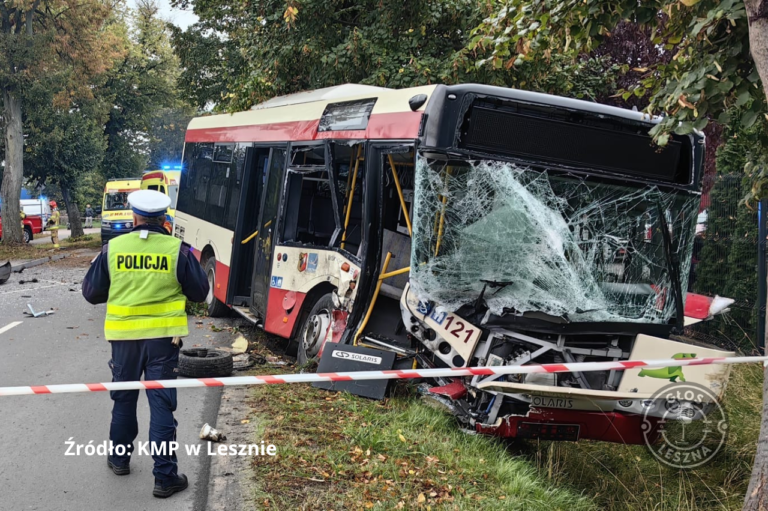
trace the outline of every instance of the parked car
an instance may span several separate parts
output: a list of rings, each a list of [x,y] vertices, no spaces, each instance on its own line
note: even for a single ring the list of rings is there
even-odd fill
[[[24,228],[24,240],[27,244],[34,238],[34,234],[37,234],[43,232],[43,221],[41,215],[27,215],[22,221]],[[2,217],[0,214],[0,241],[2,238]]]

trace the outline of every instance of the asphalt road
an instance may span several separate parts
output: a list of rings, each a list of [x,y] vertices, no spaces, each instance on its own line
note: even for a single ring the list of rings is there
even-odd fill
[[[107,392],[99,393],[0,397],[0,510],[203,510],[206,506],[209,459],[204,445],[198,457],[179,453],[179,470],[190,477],[190,489],[167,499],[156,499],[151,494],[154,482],[151,456],[133,456],[130,475],[118,477],[109,470],[104,456],[66,456],[68,438],[79,444],[99,444],[108,439],[112,403]],[[79,289],[90,257],[83,257],[78,261],[72,258],[26,270],[21,274],[14,274],[0,289],[0,386],[111,381],[109,368],[110,346],[103,336],[104,305],[92,306],[83,299]],[[215,424],[220,398],[220,389],[179,389],[176,417],[179,423],[178,440],[182,445],[199,443],[198,434],[203,422]],[[190,336],[184,344],[221,345],[231,342],[231,334],[213,333],[207,325],[199,325],[190,317]],[[139,401],[139,442],[148,439],[149,409],[143,391]],[[33,319],[22,314],[29,302],[36,310],[55,309],[55,315]],[[30,280],[37,277],[38,283],[19,284],[19,280]],[[23,322],[2,332],[4,328],[17,321]]]

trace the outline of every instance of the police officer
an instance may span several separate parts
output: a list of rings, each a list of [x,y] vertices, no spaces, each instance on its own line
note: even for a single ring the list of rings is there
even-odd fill
[[[143,374],[145,380],[176,379],[179,349],[172,338],[189,335],[185,309],[186,301],[203,302],[209,290],[207,278],[196,258],[191,253],[190,246],[171,236],[163,227],[170,198],[161,192],[141,189],[130,194],[128,200],[133,212],[133,232],[111,239],[92,264],[83,282],[83,295],[91,304],[106,303],[105,338],[111,343],[112,359],[109,363],[115,381],[138,381]],[[178,473],[176,455],[169,452],[169,442],[176,441],[176,421],[173,416],[177,403],[176,389],[146,389],[151,413],[149,433],[150,447],[153,441],[157,450],[153,453],[155,484],[153,492],[154,497],[166,498],[189,487],[187,477]],[[116,453],[108,457],[108,465],[116,475],[130,474],[130,453],[134,450],[133,442],[138,433],[136,410],[139,390],[110,391],[113,405],[110,439],[117,451],[125,450],[125,455]]]

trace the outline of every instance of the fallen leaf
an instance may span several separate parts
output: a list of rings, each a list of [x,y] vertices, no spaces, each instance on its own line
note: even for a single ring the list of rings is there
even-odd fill
[[[250,420],[246,419],[240,420],[241,424],[246,424],[250,423]]]
[[[417,498],[417,502],[420,504],[424,503],[426,502],[426,498],[423,493],[420,493]]]

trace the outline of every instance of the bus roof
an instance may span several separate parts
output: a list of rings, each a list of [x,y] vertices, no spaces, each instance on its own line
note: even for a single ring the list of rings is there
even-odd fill
[[[186,142],[244,142],[307,141],[330,138],[339,139],[414,139],[418,137],[423,114],[433,96],[444,97],[445,92],[455,89],[472,90],[480,96],[487,95],[531,103],[583,111],[637,122],[654,123],[659,121],[646,113],[580,100],[521,90],[475,84],[455,86],[430,85],[403,89],[392,89],[352,84],[347,84],[277,97],[255,106],[251,110],[237,113],[206,116],[195,118],[190,122],[186,135]],[[366,130],[318,131],[320,120],[328,105],[376,98]],[[409,99],[421,94],[427,95],[427,101],[414,112],[410,108]],[[439,94],[434,94],[437,87],[442,89]]]
[[[190,122],[186,135],[186,142],[286,141],[291,140],[308,141],[327,138],[356,139],[378,138],[385,139],[413,139],[417,137],[424,106],[413,112],[407,100],[424,93],[429,99],[436,86],[431,85],[398,90],[349,84],[275,98],[244,112],[198,117]],[[318,132],[319,121],[328,104],[369,99],[376,98],[367,128],[363,130],[332,131]]]

